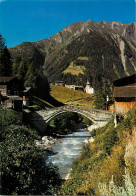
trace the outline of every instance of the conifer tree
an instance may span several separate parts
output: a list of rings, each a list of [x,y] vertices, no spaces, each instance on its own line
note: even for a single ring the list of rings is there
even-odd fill
[[[43,73],[43,69],[41,68],[37,74],[36,81],[36,83],[35,94],[44,99],[45,98],[47,98],[49,96],[50,88],[47,78]]]
[[[19,67],[18,68],[17,77],[20,79],[24,80],[27,68],[27,63],[28,62],[24,61],[24,58],[20,63]]]
[[[15,60],[13,64],[12,70],[12,74],[15,75],[18,73],[18,68],[20,64],[21,60],[22,62],[21,56],[16,56]]]
[[[0,33],[0,76],[11,76],[12,72],[11,69],[12,71],[12,64],[11,57],[6,45],[4,44],[6,44],[5,40]]]
[[[105,109],[105,104],[104,106],[106,99],[106,98],[103,90],[99,88],[96,94],[95,104],[97,109]]]
[[[29,66],[25,77],[25,81],[24,86],[30,86],[34,88],[36,87],[36,73],[34,63],[32,62]]]

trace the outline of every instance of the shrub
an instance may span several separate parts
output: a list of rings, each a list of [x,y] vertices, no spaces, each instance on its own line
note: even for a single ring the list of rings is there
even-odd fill
[[[101,195],[106,196],[129,196],[136,195],[136,185],[135,187],[131,180],[130,176],[125,171],[124,180],[125,182],[124,187],[120,187],[114,184],[113,177],[113,175],[111,181],[110,180],[109,185],[103,184],[105,183],[99,183],[98,185],[100,192]]]
[[[107,132],[106,133],[104,138],[103,139],[103,144],[104,142],[103,148],[105,152],[109,155],[110,155],[112,148],[114,145],[118,140],[117,130],[116,129],[112,129],[114,130],[111,130]]]
[[[60,176],[57,168],[52,165],[46,165],[46,156],[45,152],[39,150],[35,144],[35,140],[38,136],[34,131],[24,126],[16,124],[11,124],[17,122],[13,121],[17,118],[10,111],[6,110],[4,114],[3,123],[2,125],[4,130],[4,137],[0,144],[1,161],[0,162],[0,177],[1,181],[0,186],[0,194],[5,195],[12,195],[10,194],[17,195],[15,194],[23,195],[27,195],[31,194],[34,195],[47,194],[45,195],[53,194],[57,187],[61,182]],[[9,116],[13,117],[13,120],[8,122],[4,122],[9,118]]]

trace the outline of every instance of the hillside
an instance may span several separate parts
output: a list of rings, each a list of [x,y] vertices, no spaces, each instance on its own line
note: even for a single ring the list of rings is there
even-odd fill
[[[44,68],[44,73],[48,78],[49,82],[53,82],[57,80],[62,80],[66,83],[72,84],[73,83],[81,84],[85,85],[87,78],[89,79],[92,85],[95,89],[107,83],[110,83],[114,80],[125,76],[130,75],[136,72],[136,23],[126,24],[119,22],[114,22],[110,23],[103,21],[95,23],[91,20],[84,22],[74,23],[68,26],[58,33],[50,38],[35,42],[26,42],[14,47],[9,49],[13,60],[13,62],[16,56],[21,56],[25,59],[33,60],[37,68],[42,67]],[[82,59],[82,57],[86,57],[87,60]],[[74,67],[76,71],[74,73]]]
[[[53,98],[62,103],[72,104],[76,105],[80,105],[88,107],[94,107],[94,97],[89,95],[90,94],[84,93],[84,92],[71,89],[64,87],[52,85],[50,85],[51,91],[51,93],[50,93]],[[70,102],[67,101],[72,101]]]
[[[61,191],[58,193],[61,195],[106,195],[123,195],[121,196],[128,195],[135,195],[136,189],[132,187],[131,181],[136,188],[136,177],[135,179],[136,170],[136,111],[136,107],[128,113],[124,119],[120,122],[116,128],[114,128],[113,118],[105,127],[94,130],[90,135],[95,139],[92,142],[84,143],[81,154],[81,156],[74,161],[72,166],[72,170],[70,174],[70,179],[66,181],[62,187]],[[103,190],[100,194],[100,190],[99,186],[101,182],[103,185]],[[110,181],[109,190],[110,194],[106,191],[106,187]],[[124,194],[118,187],[125,187]],[[113,185],[113,181],[118,186],[112,189]],[[126,174],[130,176],[131,180],[126,178]],[[123,181],[125,177],[126,181]]]

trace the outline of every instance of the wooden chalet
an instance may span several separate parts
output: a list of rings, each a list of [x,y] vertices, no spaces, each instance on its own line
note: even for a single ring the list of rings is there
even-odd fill
[[[25,87],[25,90],[23,92],[23,104],[24,106],[28,106],[31,105],[32,97],[32,88],[30,87]]]
[[[126,113],[136,105],[136,74],[130,76],[114,81],[114,90],[113,95],[114,99],[115,115],[115,124],[118,123],[118,120],[120,116],[124,116]]]
[[[2,106],[8,108],[12,108],[16,110],[20,110],[22,107],[23,99],[22,99],[24,87],[23,88],[23,84],[19,79],[18,81],[17,77],[0,77],[0,88],[1,102]]]

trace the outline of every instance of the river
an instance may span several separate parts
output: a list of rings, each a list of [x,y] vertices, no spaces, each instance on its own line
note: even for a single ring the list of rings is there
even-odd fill
[[[72,163],[73,160],[77,158],[80,154],[80,150],[81,152],[83,142],[90,137],[90,134],[88,130],[86,129],[77,129],[76,131],[70,134],[68,134],[64,137],[61,138],[59,143],[52,147],[52,153],[48,155],[47,163],[51,162],[53,164],[58,166],[59,168],[60,174],[62,178],[66,178],[66,177],[70,171]]]

